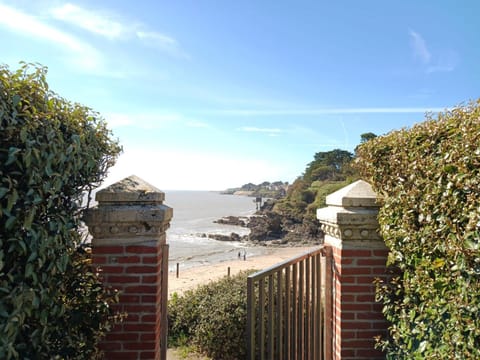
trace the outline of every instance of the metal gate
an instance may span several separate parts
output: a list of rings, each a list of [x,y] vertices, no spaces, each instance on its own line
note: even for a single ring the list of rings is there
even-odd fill
[[[273,359],[300,360],[321,359],[330,360],[332,351],[332,271],[331,248],[322,246],[322,247],[249,276],[247,282],[248,289],[247,312],[247,325],[248,359],[253,360]]]

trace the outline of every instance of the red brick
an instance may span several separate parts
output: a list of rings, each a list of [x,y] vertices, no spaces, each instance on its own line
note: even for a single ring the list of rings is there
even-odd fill
[[[389,253],[389,250],[387,249],[383,250],[373,250],[373,254],[374,256],[383,257],[387,258]]]
[[[157,318],[156,319],[156,315],[152,314],[146,314],[148,315],[143,315],[141,319],[142,324],[144,322],[156,322]]]
[[[337,304],[346,303],[350,303],[355,301],[355,295],[343,293],[339,293],[341,294],[337,295]]]
[[[156,286],[142,285],[138,285],[136,286],[131,286],[125,287],[125,292],[130,294],[134,293],[135,294],[155,294],[157,290]]]
[[[355,351],[351,349],[342,349],[341,352],[341,357],[339,356],[336,357],[338,358],[345,359],[345,357],[353,357],[355,355]]]
[[[109,283],[137,283],[137,285],[140,281],[140,277],[138,276],[118,275],[111,275],[107,277]]]
[[[385,332],[388,327],[388,324],[385,319],[380,319],[382,320],[372,321],[372,329],[374,329],[377,331]]]
[[[382,258],[371,258],[369,259],[357,259],[357,265],[360,266],[381,266],[385,267],[386,265],[386,259]]]
[[[357,315],[357,319],[361,319],[380,320],[384,320],[384,315],[380,312],[358,312]]]
[[[125,307],[124,308],[127,313],[155,313],[156,311],[156,306],[154,305],[140,305],[137,304],[133,305],[125,305]]]
[[[158,252],[157,251],[156,247],[152,246],[130,245],[132,246],[126,246],[126,252],[128,253],[147,254],[145,253],[151,254],[155,254]]]
[[[348,339],[351,338],[355,338],[356,336],[356,331],[351,331],[351,329],[341,329],[341,337],[344,338]]]
[[[140,359],[150,359],[150,360],[155,358],[155,352],[149,351],[142,351],[140,354]]]
[[[155,350],[155,343],[153,342],[136,342],[128,343],[129,342],[123,344],[123,345],[126,350]]]
[[[149,324],[124,324],[123,328],[124,328],[125,331],[140,332],[154,332],[155,328],[153,325]]]
[[[341,287],[341,292],[352,293],[358,294],[359,293],[365,293],[370,294],[370,293],[374,294],[375,290],[375,286],[363,285],[345,285]]]
[[[343,273],[340,277],[339,275],[339,280],[342,284],[346,284],[348,283],[353,284],[357,283],[356,282],[357,277],[355,276],[344,276]]]
[[[126,317],[123,321],[124,324],[135,324],[139,323],[140,320],[140,316],[134,312],[127,312],[126,315]],[[124,312],[125,314],[126,310],[124,310]]]
[[[99,345],[100,350],[108,351],[109,350],[121,350],[122,348],[122,344],[119,342],[101,342]]]
[[[157,283],[157,279],[158,279],[157,275],[145,275],[143,276],[142,277],[142,283],[146,283],[151,284]]]
[[[343,341],[343,344],[348,348],[353,348],[358,349],[363,348],[363,349],[367,348],[368,349],[374,349],[375,341],[372,337],[367,339],[354,339],[350,340],[350,339]]]
[[[353,257],[351,258],[366,257],[370,257],[372,256],[372,252],[371,250],[359,249],[342,249],[341,255],[344,259],[346,257],[348,258]]]
[[[134,295],[120,294],[119,299],[120,303],[139,303],[140,301],[140,296],[136,295]]]
[[[371,327],[371,323],[367,321],[353,321],[347,320],[343,321],[342,319],[341,325],[340,325],[342,329],[348,329],[352,330],[353,329],[370,329]]]
[[[158,263],[158,259],[157,256],[145,256],[142,258],[142,262],[145,264],[156,264]]]
[[[368,275],[372,274],[372,268],[368,267],[343,267],[339,269],[339,273],[342,275]]]
[[[152,303],[156,303],[157,299],[158,298],[154,295],[142,295],[142,300],[141,300],[143,304]]]
[[[92,251],[93,254],[120,254],[124,253],[124,247],[122,246],[93,246]]]
[[[139,257],[141,256],[123,256],[118,258],[118,263],[140,263],[141,258]]]
[[[101,267],[103,274],[104,275],[114,273],[118,274],[119,273],[123,273],[123,269],[124,270],[123,266],[103,266]]]
[[[356,301],[361,303],[368,302],[373,303],[375,300],[375,293],[373,292],[370,294],[366,294],[356,295]]]
[[[348,312],[354,311],[358,312],[365,311],[372,311],[372,305],[367,303],[360,304],[352,303],[350,304],[343,304],[341,310],[341,312],[347,311]]]
[[[134,333],[130,333],[126,334],[127,333],[114,332],[110,332],[106,334],[106,341],[116,341],[114,340],[122,341],[135,341],[139,338],[139,334]]]
[[[92,263],[95,264],[106,264],[107,260],[106,262],[107,258],[105,256],[101,256],[97,255],[93,254],[95,255],[92,255]]]
[[[153,333],[142,333],[140,337],[140,340],[143,341],[155,341],[156,339],[156,335]]]
[[[358,330],[356,338],[359,340],[368,341],[374,341],[374,337],[380,335],[378,329],[371,329],[365,330],[367,329],[361,329],[363,330]],[[370,322],[370,324],[375,324],[372,322]],[[375,335],[370,335],[373,333],[375,333]]]
[[[149,266],[146,265],[142,266],[130,266],[126,268],[126,273],[134,273],[138,274],[151,273],[156,273],[157,271],[156,267],[154,266]]]
[[[375,279],[371,276],[358,276],[357,278],[356,276],[357,282],[357,283],[362,284],[372,284],[374,280]]]

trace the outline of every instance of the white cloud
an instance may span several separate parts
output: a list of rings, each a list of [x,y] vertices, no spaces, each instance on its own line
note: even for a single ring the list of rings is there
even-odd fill
[[[431,52],[430,52],[424,39],[420,34],[410,29],[409,34],[411,38],[411,43],[413,50],[413,54],[415,58],[418,58],[425,67],[425,72],[429,74],[431,73],[444,72],[450,72],[454,70],[458,61],[458,57],[456,53],[452,51],[447,51],[437,52],[436,56],[433,56]]]
[[[54,27],[40,21],[35,17],[8,6],[0,4],[0,25],[15,33],[45,41],[55,44],[63,49],[66,53],[71,63],[84,70],[91,71],[96,71],[103,66],[103,57],[94,47],[70,34],[62,31]]]
[[[107,15],[99,14],[95,12],[84,9],[72,4],[67,3],[59,7],[53,8],[49,11],[55,19],[64,21],[71,24],[75,25],[88,31],[111,39],[115,39],[120,37],[126,33],[124,25],[112,19]]]
[[[68,3],[61,6],[50,9],[50,14],[56,19],[78,27],[93,34],[102,36],[111,40],[120,40],[137,39],[144,45],[158,49],[172,56],[176,57],[189,58],[188,54],[183,50],[177,40],[167,35],[155,31],[145,30],[143,25],[124,20],[120,21],[118,16],[104,11],[93,11]]]
[[[136,36],[144,45],[159,49],[168,54],[175,57],[189,58],[188,54],[182,50],[178,42],[173,38],[161,33],[157,32],[147,31],[143,31],[137,30],[135,33]]]
[[[418,33],[410,29],[409,34],[411,38],[411,42],[414,54],[415,57],[420,59],[422,63],[426,64],[430,63],[431,58],[431,54],[428,49],[427,46],[426,42],[422,36]]]
[[[351,114],[400,113],[414,113],[437,112],[445,110],[444,108],[432,107],[366,107],[364,108],[323,108],[301,109],[242,109],[220,110],[202,111],[198,113],[205,114],[213,114],[217,115],[246,117],[257,116],[290,116],[294,115],[303,116],[334,115]],[[243,127],[236,130],[248,131],[267,132],[281,132],[281,129],[266,129],[251,127]]]

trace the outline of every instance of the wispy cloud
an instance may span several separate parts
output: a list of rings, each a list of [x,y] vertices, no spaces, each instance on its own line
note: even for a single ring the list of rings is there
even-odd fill
[[[331,115],[354,114],[363,114],[414,113],[438,112],[446,110],[445,108],[431,107],[366,107],[364,108],[334,108],[290,109],[236,109],[222,110],[200,111],[198,113],[207,114],[214,114],[218,115],[246,117],[255,116],[290,116],[294,115],[305,116]],[[262,131],[262,128],[248,127],[238,128],[244,131]],[[267,132],[269,129],[265,129]]]
[[[236,129],[238,131],[256,133],[262,133],[267,135],[271,137],[276,137],[280,136],[280,134],[284,132],[284,130],[277,128],[263,128],[248,126],[243,126],[245,127],[240,127]]]
[[[161,33],[157,32],[136,30],[135,33],[136,36],[144,45],[156,48],[175,57],[186,58],[190,57],[181,47],[177,40],[171,37]]]
[[[94,47],[74,36],[39,20],[35,17],[9,6],[0,4],[0,25],[15,33],[45,41],[55,44],[63,48],[68,54],[70,59],[75,65],[79,66],[83,69],[90,71],[98,69],[103,64],[103,56]]]
[[[118,38],[125,34],[126,30],[123,24],[110,18],[110,16],[106,14],[101,14],[81,8],[75,5],[67,3],[61,6],[50,9],[50,12],[55,19],[63,21],[79,27],[90,32],[112,39]]]
[[[427,64],[430,62],[431,58],[431,54],[427,47],[426,41],[424,39],[420,34],[410,29],[409,34],[411,38],[411,43],[413,50],[414,56],[419,59],[422,63]]]
[[[411,29],[410,28],[409,33],[411,40],[411,45],[413,50],[413,54],[415,58],[420,60],[420,61],[425,67],[425,72],[429,74],[439,72],[450,72],[454,70],[458,61],[458,57],[455,52],[451,51],[443,52],[435,56],[434,57],[429,49],[425,40],[419,33]]]
[[[155,48],[174,57],[178,57],[189,58],[188,54],[182,49],[178,41],[172,37],[162,33],[150,30],[146,30],[144,25],[134,22],[120,19],[120,17],[110,12],[86,9],[72,4],[69,3],[50,9],[50,13],[56,20],[60,20],[71,25],[76,26],[88,32],[113,40],[127,40],[136,39],[143,45]]]

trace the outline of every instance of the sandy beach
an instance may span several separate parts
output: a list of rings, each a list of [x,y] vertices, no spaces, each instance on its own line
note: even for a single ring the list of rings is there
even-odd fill
[[[176,271],[170,271],[168,280],[169,296],[175,293],[181,294],[186,291],[220,278],[227,275],[228,269],[230,267],[231,276],[243,270],[252,269],[261,270],[299,255],[319,246],[313,247],[269,248],[265,255],[253,256],[248,256],[248,252],[245,261],[242,254],[240,259],[229,261],[225,261],[208,265],[197,266],[192,268],[182,269],[182,264],[180,264],[179,271],[179,278],[176,277]]]

